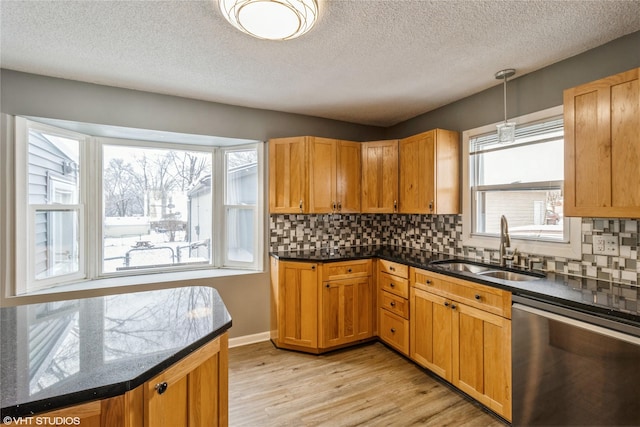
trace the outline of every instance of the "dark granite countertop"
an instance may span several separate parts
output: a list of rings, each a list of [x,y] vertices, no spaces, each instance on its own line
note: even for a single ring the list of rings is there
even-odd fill
[[[183,287],[179,288],[1,308],[0,389],[1,417],[22,417],[88,401],[116,396],[132,390],[200,347],[231,328],[232,320],[217,291],[208,287]]]
[[[463,258],[409,248],[389,246],[361,246],[357,247],[336,249],[330,252],[326,250],[270,253],[272,257],[288,261],[309,261],[322,262],[341,261],[370,258],[374,257],[396,262],[479,283],[507,290],[517,295],[552,303],[617,321],[640,327],[640,311],[631,312],[619,309],[620,295],[602,292],[603,289],[610,289],[612,284],[607,281],[548,272],[545,278],[533,281],[517,282],[495,278],[483,277],[466,273],[445,270],[437,265],[437,261]]]

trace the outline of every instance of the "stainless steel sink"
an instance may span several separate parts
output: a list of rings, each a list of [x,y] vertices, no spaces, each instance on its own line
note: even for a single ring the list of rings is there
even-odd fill
[[[536,273],[528,273],[511,271],[504,269],[498,269],[493,265],[483,265],[461,260],[452,260],[450,261],[438,261],[431,264],[434,266],[447,271],[462,273],[466,273],[475,276],[489,278],[493,278],[511,281],[529,281],[538,280],[544,277],[542,274]]]
[[[492,267],[483,266],[462,261],[446,261],[444,262],[438,262],[433,264],[443,269],[450,271],[462,272],[466,272],[476,274],[480,274],[492,270]]]
[[[492,277],[510,281],[526,281],[539,280],[541,277],[537,275],[528,274],[509,271],[499,270],[490,270],[477,273],[479,275],[487,277]]]

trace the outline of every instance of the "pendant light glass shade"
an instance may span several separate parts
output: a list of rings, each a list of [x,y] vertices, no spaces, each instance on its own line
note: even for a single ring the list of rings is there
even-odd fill
[[[504,99],[504,123],[498,124],[497,126],[498,142],[502,144],[507,144],[515,142],[515,122],[507,122],[507,108],[506,87],[507,79],[515,74],[515,69],[507,69],[499,71],[495,74],[495,78],[504,80],[503,101]]]
[[[309,31],[315,23],[318,15],[317,0],[219,0],[219,5],[224,17],[235,27],[248,34],[257,38],[271,40],[286,40],[298,37]]]

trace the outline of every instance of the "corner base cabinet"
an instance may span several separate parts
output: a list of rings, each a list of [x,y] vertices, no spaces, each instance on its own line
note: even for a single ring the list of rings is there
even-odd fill
[[[271,339],[276,347],[313,353],[320,353],[374,338],[375,322],[374,314],[375,298],[371,276],[371,267],[372,263],[371,259],[337,262],[315,263],[292,261],[281,261],[271,258]]]

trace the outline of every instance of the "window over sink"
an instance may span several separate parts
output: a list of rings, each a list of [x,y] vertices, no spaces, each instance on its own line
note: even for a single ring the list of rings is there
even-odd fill
[[[500,219],[503,214],[508,220],[512,249],[517,248],[522,252],[567,256],[580,256],[579,235],[579,220],[572,220],[563,216],[564,152],[564,138],[562,106],[514,119],[516,123],[516,140],[511,144],[500,144],[494,124],[463,132],[463,177],[465,184],[463,202],[463,237],[465,246],[497,247],[500,230]]]

